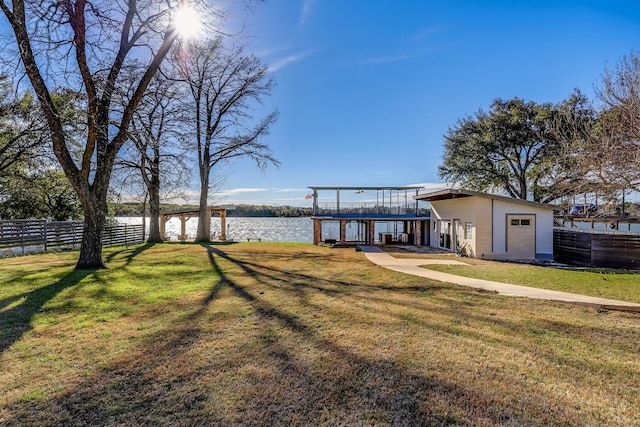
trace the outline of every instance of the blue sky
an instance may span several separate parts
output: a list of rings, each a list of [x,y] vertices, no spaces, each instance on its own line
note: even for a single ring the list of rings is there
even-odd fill
[[[590,96],[605,67],[613,67],[622,56],[640,48],[640,0],[606,0],[466,1],[446,0],[269,0],[256,6],[251,14],[236,10],[227,28],[232,31],[243,25],[248,51],[257,54],[270,66],[277,83],[264,108],[277,108],[281,116],[266,139],[282,166],[261,172],[249,161],[236,161],[228,170],[228,178],[211,202],[306,206],[311,202],[304,199],[310,185],[389,186],[432,184],[444,187],[436,172],[442,158],[443,134],[460,118],[488,108],[493,99],[518,97],[539,102],[560,102],[577,87]]]

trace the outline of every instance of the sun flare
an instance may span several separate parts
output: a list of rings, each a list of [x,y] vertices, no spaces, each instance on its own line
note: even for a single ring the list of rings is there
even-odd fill
[[[176,30],[180,36],[187,38],[195,37],[201,30],[202,26],[199,15],[194,9],[185,6],[178,8],[173,17],[173,19]]]

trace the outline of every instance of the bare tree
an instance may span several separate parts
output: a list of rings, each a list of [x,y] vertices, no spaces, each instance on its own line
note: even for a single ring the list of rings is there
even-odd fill
[[[180,109],[183,104],[179,100],[183,94],[179,92],[177,87],[164,77],[157,75],[140,105],[133,118],[129,137],[132,142],[131,147],[126,146],[118,161],[120,165],[138,171],[143,183],[145,193],[148,197],[150,218],[148,242],[162,242],[159,224],[162,180],[162,191],[166,193],[177,187],[183,187],[188,180],[184,145],[182,143],[182,118]]]
[[[603,108],[600,114],[599,126],[595,135],[596,146],[597,158],[595,163],[602,172],[603,181],[620,190],[629,189],[640,191],[640,57],[638,53],[633,52],[621,59],[613,69],[606,69],[603,75],[602,80],[597,90],[598,99],[602,102]]]
[[[102,258],[102,238],[107,210],[107,193],[116,155],[127,139],[127,132],[135,111],[153,77],[171,48],[178,35],[172,16],[178,7],[187,7],[187,0],[62,0],[56,2],[13,0],[0,2],[0,8],[8,20],[22,65],[39,101],[49,129],[54,153],[81,202],[84,215],[84,234],[76,269],[105,268]],[[87,128],[80,159],[74,159],[57,106],[53,100],[50,87],[67,87],[86,95],[85,107]],[[123,110],[113,103],[114,92],[128,92],[119,88],[124,76],[134,70],[141,70],[140,77],[132,86],[131,95]]]
[[[598,171],[593,168],[593,162],[587,161],[595,155],[591,150],[595,141],[594,137],[598,124],[598,113],[589,100],[582,92],[576,89],[567,99],[556,105],[549,121],[550,132],[557,141],[557,149],[552,160],[552,166],[549,170],[551,180],[556,184],[551,188],[549,200],[554,200],[569,197],[573,198],[578,194],[592,193],[601,188],[601,180],[598,176]]]
[[[563,176],[561,182],[564,195],[589,195],[611,198],[618,194],[624,194],[630,190],[640,191],[640,96],[640,56],[633,54],[622,58],[615,68],[605,70],[597,91],[597,98],[600,102],[599,109],[592,105],[578,90],[566,101],[561,104],[553,126],[555,135],[561,143],[562,150],[558,154],[556,161],[556,168]]]
[[[182,77],[189,87],[194,141],[197,149],[200,184],[199,217],[196,241],[210,241],[209,222],[206,217],[211,175],[213,168],[217,165],[239,157],[247,157],[253,160],[259,168],[263,169],[270,165],[279,165],[278,161],[273,157],[268,146],[261,141],[277,118],[277,111],[271,112],[261,119],[256,119],[253,114],[255,104],[260,103],[263,97],[269,95],[274,83],[268,72],[268,68],[256,56],[245,56],[239,47],[225,47],[221,37],[193,46],[189,50],[178,53],[174,59]]]

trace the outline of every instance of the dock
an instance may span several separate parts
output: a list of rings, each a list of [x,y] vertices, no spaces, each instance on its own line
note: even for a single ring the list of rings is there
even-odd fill
[[[322,243],[346,245],[355,244],[364,244],[368,245],[402,243],[421,246],[429,243],[430,221],[430,211],[414,198],[425,187],[419,186],[380,187],[332,186],[308,186],[312,190],[313,206],[313,243],[317,245]],[[323,226],[329,222],[339,223],[339,232],[336,238],[323,238]],[[356,224],[357,229],[355,237],[347,238],[347,226],[351,224]],[[387,232],[376,233],[377,223],[387,223]]]

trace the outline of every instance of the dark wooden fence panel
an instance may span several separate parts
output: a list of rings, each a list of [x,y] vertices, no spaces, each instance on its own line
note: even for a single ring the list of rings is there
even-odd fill
[[[607,266],[619,268],[627,268],[640,269],[640,236],[635,235],[592,234],[592,264],[596,266]]]
[[[640,234],[636,233],[617,232],[613,231],[606,232],[602,231],[582,230],[554,229],[554,256],[556,261],[572,265],[613,268],[640,269]]]
[[[556,261],[567,264],[587,266],[591,265],[591,236],[586,233],[578,233],[567,230],[555,229],[553,234],[554,242],[554,257]]]
[[[83,233],[83,223],[74,221],[18,220],[0,220],[0,256],[52,250],[62,250],[79,249]],[[105,227],[103,242],[103,246],[124,245],[142,243],[144,239],[142,225],[132,225],[119,224]]]

